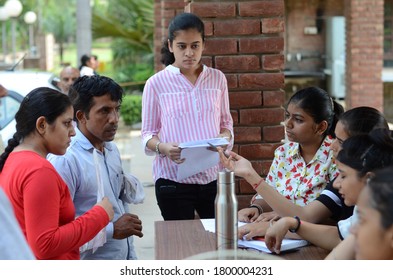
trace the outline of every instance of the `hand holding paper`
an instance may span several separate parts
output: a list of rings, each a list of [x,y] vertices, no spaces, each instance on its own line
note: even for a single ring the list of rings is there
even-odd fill
[[[105,203],[108,198],[105,198],[103,183],[101,175],[100,165],[99,161],[99,157],[98,153],[96,149],[94,149],[93,152],[93,159],[95,164],[97,183],[97,203]],[[81,253],[88,250],[92,249],[93,253],[100,247],[104,245],[106,242],[106,228],[104,227],[94,238],[80,247],[80,251]],[[113,218],[113,215],[111,215],[110,220],[114,219]]]
[[[219,151],[218,147],[222,147],[220,146],[215,146],[209,142],[208,143],[210,147],[209,149],[213,150],[211,151],[219,152]],[[229,156],[223,151],[224,156],[227,158],[229,158]]]
[[[217,152],[207,149],[210,147],[209,143],[214,146],[225,146],[229,144],[228,140],[224,138],[212,138],[210,139],[201,140],[182,143],[178,146],[182,149],[181,154],[181,158],[186,159],[183,163],[178,166],[178,171],[177,180],[180,181],[188,177],[196,174],[214,166],[219,163],[219,156]]]

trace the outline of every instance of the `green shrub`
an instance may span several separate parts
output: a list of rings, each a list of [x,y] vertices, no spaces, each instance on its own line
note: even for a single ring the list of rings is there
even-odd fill
[[[141,122],[142,102],[142,95],[138,95],[132,94],[134,95],[124,95],[120,111],[121,117],[122,115],[123,120],[126,125],[132,125]]]

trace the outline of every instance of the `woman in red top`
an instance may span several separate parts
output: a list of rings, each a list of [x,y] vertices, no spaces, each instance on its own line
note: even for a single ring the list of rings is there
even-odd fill
[[[20,226],[31,248],[37,259],[80,259],[79,247],[93,238],[100,230],[106,226],[113,217],[114,213],[111,203],[105,198],[82,216],[75,219],[75,210],[67,186],[46,157],[48,153],[60,155],[65,153],[75,132],[72,123],[73,117],[73,108],[68,96],[49,88],[37,88],[31,92],[24,98],[16,115],[16,133],[9,141],[4,153],[0,157],[0,184],[9,198]]]

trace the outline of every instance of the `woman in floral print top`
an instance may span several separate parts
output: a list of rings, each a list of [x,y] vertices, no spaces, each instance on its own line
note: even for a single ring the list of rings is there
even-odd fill
[[[338,174],[337,168],[333,161],[333,151],[331,150],[332,138],[330,135],[325,137],[322,143],[319,147],[314,156],[309,162],[306,162],[302,156],[301,149],[301,144],[296,142],[289,142],[277,148],[275,152],[275,156],[266,180],[266,183],[271,186],[274,186],[279,193],[289,200],[298,205],[303,206],[316,198],[323,190],[328,182],[334,179]]]
[[[308,87],[297,92],[290,98],[285,111],[285,123],[286,135],[288,142],[276,149],[274,159],[265,182],[253,168],[251,163],[247,160],[233,152],[230,152],[230,159],[226,158],[222,151],[220,157],[222,164],[227,168],[234,171],[236,175],[245,178],[265,200],[257,205],[260,213],[275,210],[267,219],[285,214],[280,205],[289,205],[283,201],[291,200],[295,205],[303,206],[316,199],[326,186],[328,182],[334,179],[339,174],[333,159],[333,152],[331,147],[334,137],[334,131],[338,118],[343,112],[343,107],[337,103],[322,89],[315,87]],[[254,215],[250,221],[255,220],[258,215]],[[278,191],[282,196],[276,196]]]

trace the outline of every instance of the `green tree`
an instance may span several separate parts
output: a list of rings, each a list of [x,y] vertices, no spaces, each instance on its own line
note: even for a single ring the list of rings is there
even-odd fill
[[[52,33],[55,39],[59,46],[59,50],[60,62],[63,63],[64,49],[65,43],[71,40],[75,41],[76,27],[76,0],[68,0],[56,1],[46,0],[44,4],[43,15],[43,28],[45,32]]]
[[[151,52],[153,49],[153,33],[154,29],[153,10],[153,0],[118,0],[110,3],[107,7],[106,11],[102,11],[102,6],[94,7],[93,13],[92,28],[94,38],[100,38],[107,37],[124,39],[131,47],[137,51],[146,52]]]
[[[153,44],[154,22],[153,0],[120,0],[111,2],[106,5],[94,5],[92,20],[93,39],[109,37],[113,39],[112,47],[113,53],[113,65],[116,71],[116,80],[120,82],[131,81],[143,81],[153,74]]]

